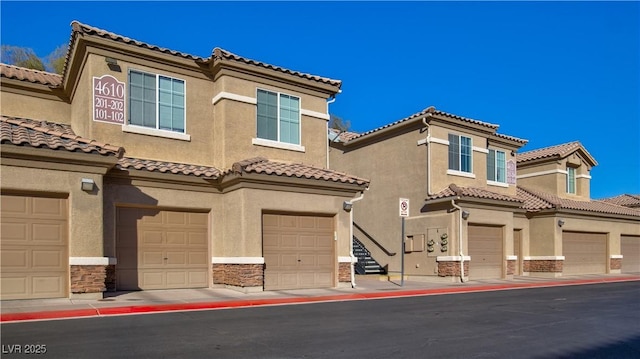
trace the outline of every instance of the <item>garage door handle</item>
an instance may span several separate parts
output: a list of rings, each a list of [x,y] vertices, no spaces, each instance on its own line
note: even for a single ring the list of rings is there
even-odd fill
[[[298,262],[301,262],[300,258],[299,260],[298,258]]]

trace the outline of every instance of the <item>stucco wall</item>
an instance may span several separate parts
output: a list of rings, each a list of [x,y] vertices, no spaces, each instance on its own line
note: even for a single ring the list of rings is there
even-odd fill
[[[68,197],[69,221],[69,257],[103,257],[102,237],[103,223],[101,219],[103,211],[102,198],[104,191],[102,175],[86,172],[79,172],[60,170],[50,170],[2,165],[2,193],[17,193],[29,195],[45,195],[57,194]],[[90,193],[82,191],[80,187],[82,178],[88,178],[94,180],[97,191]]]
[[[0,93],[0,101],[2,108],[2,115],[23,118],[42,120],[66,124],[71,124],[70,111],[70,105],[62,100],[53,98],[48,99],[10,92],[12,90],[3,87]]]

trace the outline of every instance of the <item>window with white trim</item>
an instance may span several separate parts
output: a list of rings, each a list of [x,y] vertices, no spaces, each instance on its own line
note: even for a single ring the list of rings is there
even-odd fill
[[[451,170],[472,173],[472,141],[470,137],[452,134],[448,134],[449,146],[449,150],[448,154],[449,162],[449,169]]]
[[[487,180],[502,183],[506,183],[506,155],[504,151],[489,149],[487,156]]]
[[[575,168],[571,167],[567,167],[567,175],[566,179],[567,179],[566,185],[566,189],[567,193],[571,194],[575,194],[576,192],[576,181]]]
[[[171,77],[134,70],[129,70],[129,114],[128,125],[140,126],[154,129],[185,133],[185,81]]]
[[[257,138],[298,145],[300,144],[300,98],[286,94],[258,89],[257,92]]]

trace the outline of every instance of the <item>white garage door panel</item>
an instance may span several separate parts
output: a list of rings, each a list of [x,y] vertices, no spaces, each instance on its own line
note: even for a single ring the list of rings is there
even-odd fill
[[[1,221],[0,225],[1,231],[0,297],[4,300],[9,299],[26,299],[66,297],[69,275],[67,240],[67,203],[66,199],[2,195]]]
[[[622,235],[621,238],[621,252],[623,256],[622,263],[622,273],[640,273],[640,236],[626,236]]]
[[[607,238],[607,234],[578,232],[571,232],[565,231],[563,234],[563,254],[565,258],[563,265],[563,274],[567,275],[584,274],[601,274],[606,273],[607,261],[607,252],[606,248]]]
[[[118,259],[117,272],[117,287],[122,290],[197,288],[208,286],[209,271],[207,234],[208,230],[208,215],[204,213],[196,213],[150,209],[118,208],[118,222],[117,255]]]
[[[333,232],[333,219],[328,217],[264,214],[263,219],[263,255],[265,259],[265,277],[264,282],[266,290],[333,287],[335,278],[335,262]]]

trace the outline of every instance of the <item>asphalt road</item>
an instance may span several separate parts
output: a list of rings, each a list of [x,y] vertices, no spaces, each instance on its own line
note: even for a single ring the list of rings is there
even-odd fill
[[[16,323],[0,325],[3,358],[23,357],[25,349],[47,348],[45,354],[30,354],[31,357],[58,358],[353,358],[640,358],[640,284],[635,282],[605,284],[417,297],[220,310]],[[21,348],[22,354],[8,354]]]

